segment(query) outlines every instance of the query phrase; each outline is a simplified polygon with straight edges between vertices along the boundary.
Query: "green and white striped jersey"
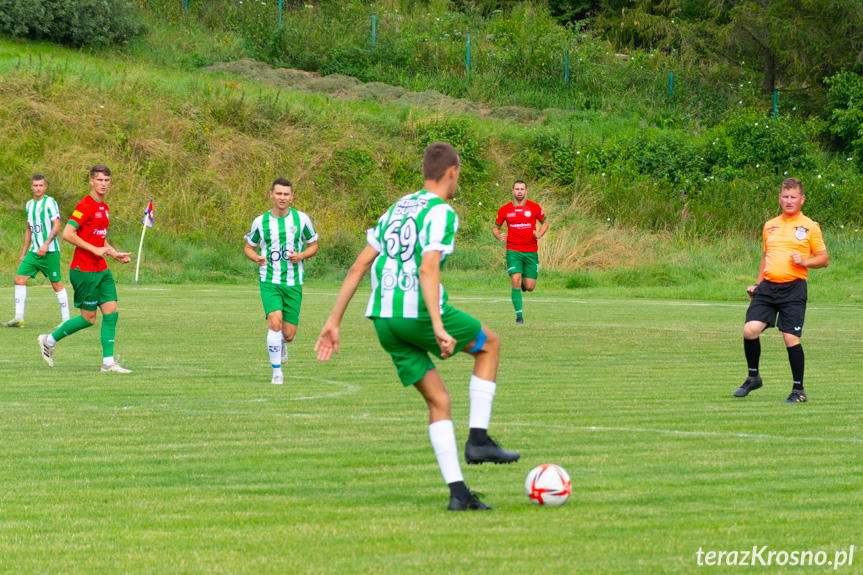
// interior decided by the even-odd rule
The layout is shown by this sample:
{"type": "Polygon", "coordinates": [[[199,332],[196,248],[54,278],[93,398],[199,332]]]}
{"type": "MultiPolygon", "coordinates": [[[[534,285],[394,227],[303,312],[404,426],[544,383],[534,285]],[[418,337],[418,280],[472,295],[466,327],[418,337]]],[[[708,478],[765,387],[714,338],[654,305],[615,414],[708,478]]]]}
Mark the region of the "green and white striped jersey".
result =
{"type": "MultiPolygon", "coordinates": [[[[454,251],[454,239],[460,222],[453,208],[435,194],[422,190],[405,196],[391,206],[379,220],[375,228],[367,230],[367,243],[380,253],[371,267],[371,283],[372,291],[366,311],[366,318],[407,318],[430,319],[421,294],[419,280],[419,269],[424,253],[431,251],[441,251],[441,263],[454,251]]],[[[441,283],[439,294],[439,305],[442,310],[448,296],[441,283]]]]}
{"type": "Polygon", "coordinates": [[[269,211],[255,219],[249,233],[244,236],[248,244],[260,248],[260,254],[268,258],[268,264],[260,267],[260,281],[288,286],[298,286],[304,283],[303,263],[292,264],[288,258],[291,253],[303,251],[305,244],[317,242],[318,236],[307,214],[291,208],[284,217],[277,218],[269,211]]]}
{"type": "MultiPolygon", "coordinates": [[[[31,245],[29,251],[34,252],[38,251],[46,241],[52,230],[54,220],[61,218],[57,202],[53,198],[46,195],[38,202],[34,199],[29,200],[26,204],[25,208],[27,215],[27,219],[31,232],[31,245]]],[[[53,252],[60,250],[59,243],[55,237],[49,244],[48,251],[53,252]]]]}

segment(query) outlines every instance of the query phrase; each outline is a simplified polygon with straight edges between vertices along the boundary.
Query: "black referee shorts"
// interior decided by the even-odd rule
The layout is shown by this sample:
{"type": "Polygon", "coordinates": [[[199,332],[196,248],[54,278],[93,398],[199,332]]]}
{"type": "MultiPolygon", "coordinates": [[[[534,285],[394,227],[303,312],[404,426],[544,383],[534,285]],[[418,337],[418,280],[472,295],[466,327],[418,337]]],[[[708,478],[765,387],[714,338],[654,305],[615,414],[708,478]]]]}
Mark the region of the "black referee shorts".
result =
{"type": "Polygon", "coordinates": [[[787,283],[775,283],[764,280],[757,286],[746,314],[746,322],[755,321],[766,323],[768,328],[776,326],[781,332],[791,334],[798,337],[802,335],[808,293],[806,280],[797,279],[787,283]],[[776,320],[778,313],[778,323],[776,320]]]}

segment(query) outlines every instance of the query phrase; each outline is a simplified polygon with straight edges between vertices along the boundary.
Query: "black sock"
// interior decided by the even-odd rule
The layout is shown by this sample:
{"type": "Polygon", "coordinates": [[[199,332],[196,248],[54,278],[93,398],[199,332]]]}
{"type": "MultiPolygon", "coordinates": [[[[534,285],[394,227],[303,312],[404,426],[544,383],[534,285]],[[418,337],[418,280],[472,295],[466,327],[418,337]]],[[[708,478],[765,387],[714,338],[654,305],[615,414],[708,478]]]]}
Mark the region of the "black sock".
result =
{"type": "Polygon", "coordinates": [[[468,489],[463,481],[457,481],[449,484],[448,485],[450,489],[451,496],[454,496],[460,499],[466,499],[470,497],[470,493],[468,489]]]}
{"type": "Polygon", "coordinates": [[[488,437],[486,429],[476,428],[470,428],[468,441],[473,444],[483,444],[487,441],[488,437]]]}
{"type": "Polygon", "coordinates": [[[804,364],[804,354],[802,344],[798,344],[787,349],[792,372],[793,384],[793,390],[803,390],[804,364]]]}
{"type": "Polygon", "coordinates": [[[761,350],[760,342],[760,338],[750,339],[744,338],[744,348],[746,359],[748,366],[748,375],[751,377],[757,377],[759,374],[759,362],[761,350]]]}

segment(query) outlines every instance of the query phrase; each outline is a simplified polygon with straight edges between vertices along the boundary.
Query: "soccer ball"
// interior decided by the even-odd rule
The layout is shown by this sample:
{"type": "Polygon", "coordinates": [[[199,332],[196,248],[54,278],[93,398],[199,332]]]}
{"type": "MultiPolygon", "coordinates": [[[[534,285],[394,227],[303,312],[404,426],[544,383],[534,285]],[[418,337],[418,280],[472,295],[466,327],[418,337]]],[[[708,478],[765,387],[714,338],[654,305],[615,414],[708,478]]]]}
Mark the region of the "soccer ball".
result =
{"type": "Polygon", "coordinates": [[[532,503],[543,506],[555,507],[562,506],[567,500],[571,492],[571,481],[569,476],[563,468],[553,464],[543,464],[532,469],[528,475],[525,484],[525,492],[532,503]]]}

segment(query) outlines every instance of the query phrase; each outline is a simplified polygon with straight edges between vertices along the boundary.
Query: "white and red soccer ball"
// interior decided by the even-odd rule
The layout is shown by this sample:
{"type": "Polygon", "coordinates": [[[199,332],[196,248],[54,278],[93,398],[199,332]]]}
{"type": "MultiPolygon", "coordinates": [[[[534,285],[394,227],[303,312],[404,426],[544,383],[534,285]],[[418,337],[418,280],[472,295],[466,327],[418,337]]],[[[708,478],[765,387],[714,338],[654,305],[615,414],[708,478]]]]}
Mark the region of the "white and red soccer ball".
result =
{"type": "Polygon", "coordinates": [[[532,503],[543,506],[552,507],[562,506],[567,500],[571,492],[571,481],[569,476],[563,468],[553,464],[543,464],[532,469],[528,475],[525,484],[525,492],[532,503]]]}

